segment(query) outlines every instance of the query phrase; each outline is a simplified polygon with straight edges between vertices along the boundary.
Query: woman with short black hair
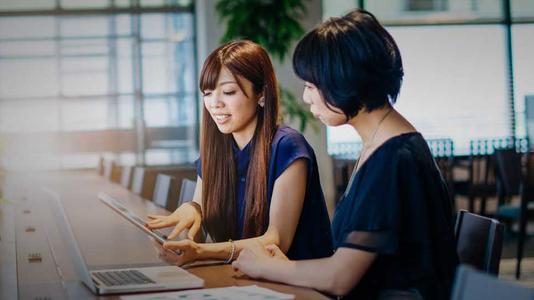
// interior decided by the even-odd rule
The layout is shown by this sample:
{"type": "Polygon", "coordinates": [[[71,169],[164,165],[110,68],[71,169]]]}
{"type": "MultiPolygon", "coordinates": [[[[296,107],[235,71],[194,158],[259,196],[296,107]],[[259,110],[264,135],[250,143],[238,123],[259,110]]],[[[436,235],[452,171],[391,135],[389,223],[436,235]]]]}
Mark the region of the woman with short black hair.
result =
{"type": "Polygon", "coordinates": [[[255,245],[242,251],[234,266],[250,276],[314,288],[328,293],[360,299],[448,299],[456,266],[458,262],[452,226],[451,205],[446,187],[424,138],[393,106],[399,92],[403,76],[403,67],[399,50],[393,38],[368,11],[358,10],[341,17],[328,20],[307,34],[297,46],[292,60],[296,74],[305,81],[303,101],[310,106],[310,111],[326,125],[333,126],[348,124],[354,128],[362,140],[363,147],[346,190],[336,209],[333,221],[334,255],[328,258],[302,261],[289,261],[276,246],[263,247],[255,245]]]}

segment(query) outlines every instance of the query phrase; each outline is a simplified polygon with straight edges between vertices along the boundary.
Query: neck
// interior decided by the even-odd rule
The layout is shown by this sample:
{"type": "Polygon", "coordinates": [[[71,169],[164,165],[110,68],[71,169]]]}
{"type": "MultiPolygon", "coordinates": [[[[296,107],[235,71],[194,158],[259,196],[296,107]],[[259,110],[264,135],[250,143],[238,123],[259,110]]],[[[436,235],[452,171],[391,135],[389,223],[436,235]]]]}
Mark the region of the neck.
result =
{"type": "Polygon", "coordinates": [[[257,122],[257,117],[254,117],[252,121],[246,127],[241,130],[234,132],[232,132],[232,135],[239,149],[242,150],[251,140],[254,134],[256,128],[257,122]]]}
{"type": "Polygon", "coordinates": [[[350,125],[356,130],[358,134],[361,138],[364,145],[368,145],[373,142],[372,140],[375,133],[379,126],[384,126],[379,122],[383,122],[385,117],[388,112],[394,109],[388,105],[384,107],[376,109],[371,112],[368,112],[363,108],[359,111],[357,115],[349,120],[348,123],[350,125]]]}

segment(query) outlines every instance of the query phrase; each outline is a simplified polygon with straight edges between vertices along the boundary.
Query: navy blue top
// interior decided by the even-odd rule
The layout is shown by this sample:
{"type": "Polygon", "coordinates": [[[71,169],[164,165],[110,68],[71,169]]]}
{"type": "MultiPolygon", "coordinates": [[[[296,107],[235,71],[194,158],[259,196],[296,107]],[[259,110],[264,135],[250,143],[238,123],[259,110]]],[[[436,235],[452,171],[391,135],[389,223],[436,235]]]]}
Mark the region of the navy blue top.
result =
{"type": "Polygon", "coordinates": [[[418,292],[425,299],[449,299],[450,291],[458,259],[456,253],[452,222],[452,211],[447,188],[424,139],[419,133],[407,133],[392,138],[380,146],[368,159],[352,177],[345,193],[338,204],[333,221],[334,248],[345,247],[377,253],[377,257],[360,281],[346,298],[369,299],[377,299],[380,292],[387,290],[410,290],[418,292]]]}
{"type": "MultiPolygon", "coordinates": [[[[300,217],[292,243],[287,253],[288,258],[296,260],[326,257],[333,255],[331,228],[323,194],[320,183],[316,158],[313,150],[302,135],[294,129],[287,127],[280,127],[275,134],[271,147],[271,154],[268,171],[267,198],[270,205],[275,180],[295,161],[300,158],[307,160],[308,170],[305,197],[300,217]]],[[[240,150],[234,142],[233,150],[237,168],[238,181],[237,192],[237,221],[239,236],[243,236],[244,216],[246,203],[245,194],[245,189],[247,182],[247,172],[250,160],[250,143],[240,150]]],[[[201,178],[201,165],[200,160],[196,160],[197,173],[201,178]]]]}

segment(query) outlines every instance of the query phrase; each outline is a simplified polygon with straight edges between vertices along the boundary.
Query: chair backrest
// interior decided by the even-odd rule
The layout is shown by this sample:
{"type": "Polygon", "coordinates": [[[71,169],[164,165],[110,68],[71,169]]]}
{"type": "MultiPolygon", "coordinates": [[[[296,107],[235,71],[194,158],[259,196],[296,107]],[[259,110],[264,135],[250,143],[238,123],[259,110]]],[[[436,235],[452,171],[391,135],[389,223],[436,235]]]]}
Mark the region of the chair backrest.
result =
{"type": "Polygon", "coordinates": [[[501,280],[494,276],[483,273],[467,266],[460,265],[457,270],[455,281],[452,292],[451,300],[469,300],[473,299],[496,300],[507,300],[511,299],[518,300],[530,300],[534,299],[534,289],[519,285],[509,281],[501,280]]]}
{"type": "Polygon", "coordinates": [[[112,167],[111,176],[110,175],[110,180],[115,183],[120,183],[122,174],[122,166],[120,166],[114,163],[112,167]]]}
{"type": "Polygon", "coordinates": [[[113,168],[114,168],[114,163],[112,160],[108,159],[104,159],[103,164],[103,174],[104,178],[111,180],[113,168]]]}
{"type": "Polygon", "coordinates": [[[508,149],[496,149],[495,152],[496,167],[498,180],[502,189],[503,195],[508,196],[519,195],[522,182],[522,177],[521,154],[517,153],[513,147],[508,149]]]}
{"type": "Polygon", "coordinates": [[[97,173],[100,175],[104,175],[104,162],[105,160],[103,156],[101,155],[100,154],[97,168],[97,173]]]}
{"type": "Polygon", "coordinates": [[[477,156],[470,156],[470,167],[469,172],[470,182],[474,185],[481,185],[485,186],[495,184],[496,182],[495,175],[495,171],[493,157],[490,155],[481,155],[477,156]]]}
{"type": "Polygon", "coordinates": [[[154,193],[152,199],[154,203],[161,207],[167,207],[169,195],[169,193],[171,189],[172,177],[168,175],[162,174],[158,174],[156,180],[154,191],[154,193]]]}
{"type": "Polygon", "coordinates": [[[185,178],[182,181],[179,198],[178,202],[178,206],[193,199],[194,193],[196,186],[196,182],[192,180],[185,178]]]}
{"type": "Polygon", "coordinates": [[[340,199],[346,189],[352,174],[353,169],[356,163],[356,159],[338,158],[333,158],[334,172],[334,182],[336,190],[335,198],[337,202],[340,199]]]}
{"type": "Polygon", "coordinates": [[[487,273],[498,274],[503,242],[503,235],[504,227],[501,223],[494,219],[481,216],[462,210],[458,212],[456,223],[455,231],[457,242],[457,253],[461,263],[467,264],[487,273]]]}
{"type": "Polygon", "coordinates": [[[142,191],[143,187],[144,178],[145,172],[145,168],[141,167],[135,167],[134,170],[131,187],[132,192],[138,195],[140,195],[142,191]]]}
{"type": "Polygon", "coordinates": [[[132,179],[132,171],[134,167],[132,166],[123,166],[122,169],[120,182],[121,186],[126,187],[124,188],[128,189],[131,187],[132,179]]]}

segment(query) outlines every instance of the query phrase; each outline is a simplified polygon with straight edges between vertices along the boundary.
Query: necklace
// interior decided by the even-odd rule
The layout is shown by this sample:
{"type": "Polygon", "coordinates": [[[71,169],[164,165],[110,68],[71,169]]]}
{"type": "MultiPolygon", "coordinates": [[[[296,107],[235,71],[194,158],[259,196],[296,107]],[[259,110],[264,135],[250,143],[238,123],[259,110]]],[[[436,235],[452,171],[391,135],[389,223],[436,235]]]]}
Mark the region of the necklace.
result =
{"type": "Polygon", "coordinates": [[[372,135],[370,141],[366,144],[368,145],[363,145],[362,149],[359,156],[355,170],[356,172],[359,168],[361,159],[373,145],[374,144],[374,140],[379,129],[381,125],[393,109],[391,107],[383,116],[378,123],[375,128],[372,135]]]}

